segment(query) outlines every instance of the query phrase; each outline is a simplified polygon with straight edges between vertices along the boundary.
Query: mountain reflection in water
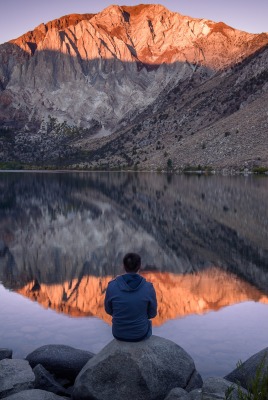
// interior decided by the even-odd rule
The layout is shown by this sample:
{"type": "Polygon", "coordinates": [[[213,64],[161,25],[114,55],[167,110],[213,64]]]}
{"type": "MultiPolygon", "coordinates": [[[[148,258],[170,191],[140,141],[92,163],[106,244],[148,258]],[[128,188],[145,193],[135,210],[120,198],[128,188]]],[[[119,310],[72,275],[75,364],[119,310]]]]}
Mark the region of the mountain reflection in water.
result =
{"type": "MultiPolygon", "coordinates": [[[[161,325],[167,321],[179,317],[183,317],[192,314],[203,314],[211,310],[216,311],[223,307],[250,300],[262,302],[268,304],[268,296],[266,296],[260,291],[236,276],[216,268],[212,268],[193,274],[177,275],[172,273],[162,272],[143,272],[143,276],[148,280],[153,283],[155,288],[159,305],[157,317],[153,320],[153,324],[157,326],[161,325]]],[[[45,308],[49,307],[55,311],[65,313],[73,317],[96,316],[111,324],[111,318],[104,312],[104,300],[105,292],[108,282],[114,277],[108,276],[102,277],[86,276],[80,280],[76,279],[70,282],[66,282],[62,284],[51,285],[43,284],[40,285],[35,282],[31,282],[21,289],[17,290],[18,293],[40,303],[45,308]]]]}
{"type": "Polygon", "coordinates": [[[21,288],[33,281],[50,285],[67,282],[87,276],[114,276],[121,273],[122,258],[127,251],[135,251],[140,253],[145,268],[160,272],[171,272],[177,274],[191,274],[214,266],[234,274],[268,294],[267,276],[268,268],[268,179],[233,177],[193,177],[127,173],[84,173],[53,174],[31,173],[12,174],[0,173],[0,279],[7,288],[14,289],[21,288]]]}
{"type": "Polygon", "coordinates": [[[238,359],[248,357],[267,345],[268,251],[268,179],[255,177],[191,176],[139,173],[2,173],[0,175],[0,293],[1,297],[0,320],[6,322],[0,325],[1,346],[13,348],[16,356],[24,357],[36,347],[50,343],[61,343],[98,352],[112,337],[110,328],[106,323],[110,318],[104,313],[103,306],[106,285],[111,278],[122,273],[122,258],[127,251],[135,251],[141,255],[145,277],[155,285],[160,311],[154,322],[155,332],[180,344],[193,356],[201,373],[222,376],[234,368],[238,359]],[[35,301],[26,301],[25,296],[35,301]]]}

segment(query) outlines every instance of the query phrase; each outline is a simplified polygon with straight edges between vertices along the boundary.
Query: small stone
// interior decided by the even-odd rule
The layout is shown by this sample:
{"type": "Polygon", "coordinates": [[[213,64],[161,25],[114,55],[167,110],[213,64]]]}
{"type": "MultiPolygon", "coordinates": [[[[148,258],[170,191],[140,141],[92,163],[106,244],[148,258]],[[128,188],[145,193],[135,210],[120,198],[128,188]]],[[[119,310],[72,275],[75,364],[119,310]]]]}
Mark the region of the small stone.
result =
{"type": "Polygon", "coordinates": [[[51,392],[58,395],[69,395],[69,394],[54,378],[41,364],[39,364],[35,367],[34,367],[33,371],[35,375],[35,388],[51,392]]]}
{"type": "MultiPolygon", "coordinates": [[[[240,400],[238,389],[237,385],[228,381],[223,378],[212,377],[205,380],[205,381],[203,385],[202,392],[202,400],[212,400],[214,399],[225,400],[228,393],[229,393],[229,396],[228,400],[240,400]]],[[[240,390],[246,395],[248,393],[243,389],[240,390]]]]}
{"type": "Polygon", "coordinates": [[[5,400],[60,400],[66,399],[70,400],[68,398],[59,396],[53,393],[37,389],[34,389],[30,390],[25,390],[7,397],[6,396],[5,400]]]}
{"type": "Polygon", "coordinates": [[[12,359],[12,355],[13,351],[10,349],[4,348],[0,348],[0,360],[7,359],[12,359]]]}
{"type": "Polygon", "coordinates": [[[188,400],[186,399],[190,400],[190,397],[188,393],[184,389],[176,387],[171,390],[168,395],[164,400],[182,400],[180,399],[188,400]]]}
{"type": "Polygon", "coordinates": [[[0,361],[0,399],[21,391],[26,389],[30,389],[34,387],[35,376],[28,362],[28,361],[16,359],[5,359],[0,361]]]}

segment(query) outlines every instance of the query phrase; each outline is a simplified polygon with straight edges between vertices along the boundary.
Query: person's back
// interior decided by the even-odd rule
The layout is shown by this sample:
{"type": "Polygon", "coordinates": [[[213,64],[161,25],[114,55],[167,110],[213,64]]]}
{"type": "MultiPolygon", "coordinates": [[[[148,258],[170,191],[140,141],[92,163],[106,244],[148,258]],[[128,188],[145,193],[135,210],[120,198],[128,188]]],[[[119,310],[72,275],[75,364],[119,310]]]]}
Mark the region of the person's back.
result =
{"type": "Polygon", "coordinates": [[[144,278],[138,274],[141,264],[140,256],[134,253],[128,253],[124,258],[123,262],[126,274],[120,276],[109,282],[106,293],[105,300],[105,311],[113,317],[112,323],[113,325],[112,329],[113,335],[116,339],[126,341],[139,341],[151,336],[152,332],[151,323],[150,319],[155,317],[157,313],[157,304],[155,291],[153,285],[144,278]]]}

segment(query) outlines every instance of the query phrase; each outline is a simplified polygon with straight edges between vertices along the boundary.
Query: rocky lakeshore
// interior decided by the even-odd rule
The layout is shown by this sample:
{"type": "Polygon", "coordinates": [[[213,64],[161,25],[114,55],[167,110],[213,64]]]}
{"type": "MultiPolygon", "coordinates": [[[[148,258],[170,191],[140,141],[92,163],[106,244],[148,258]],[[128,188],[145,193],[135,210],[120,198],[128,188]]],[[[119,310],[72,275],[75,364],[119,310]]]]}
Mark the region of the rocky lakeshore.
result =
{"type": "MultiPolygon", "coordinates": [[[[144,400],[208,400],[217,399],[238,400],[250,398],[251,383],[259,374],[258,381],[267,386],[268,356],[268,347],[255,354],[224,377],[210,377],[203,381],[201,376],[196,369],[194,361],[188,353],[178,345],[169,340],[157,336],[153,336],[148,340],[136,343],[129,343],[113,340],[97,354],[63,345],[45,345],[28,354],[25,359],[12,359],[12,349],[0,348],[0,399],[19,400],[39,399],[44,400],[70,399],[75,400],[119,400],[123,399],[144,400]]],[[[260,395],[259,399],[266,399],[260,395]]]]}

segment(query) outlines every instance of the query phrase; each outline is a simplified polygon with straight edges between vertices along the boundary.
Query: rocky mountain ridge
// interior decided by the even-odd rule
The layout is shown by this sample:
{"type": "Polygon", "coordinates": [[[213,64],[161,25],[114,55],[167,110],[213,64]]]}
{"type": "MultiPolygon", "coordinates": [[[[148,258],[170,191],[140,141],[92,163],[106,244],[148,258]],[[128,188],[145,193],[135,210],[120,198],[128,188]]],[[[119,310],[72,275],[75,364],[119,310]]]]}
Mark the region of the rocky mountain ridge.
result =
{"type": "MultiPolygon", "coordinates": [[[[141,167],[150,169],[165,168],[169,157],[173,167],[180,169],[187,164],[202,163],[222,166],[222,154],[216,159],[209,156],[209,147],[203,136],[202,129],[209,125],[212,131],[209,141],[212,145],[212,154],[222,146],[216,139],[214,123],[222,121],[249,106],[249,112],[253,103],[267,94],[267,55],[268,33],[252,34],[236,30],[221,22],[217,23],[204,19],[195,19],[171,12],[161,5],[150,4],[130,7],[112,5],[98,14],[74,14],[40,25],[36,29],[0,46],[0,162],[13,161],[40,166],[50,165],[66,167],[95,168],[141,167]],[[196,148],[195,137],[185,140],[185,136],[198,134],[201,129],[202,152],[196,148]],[[175,157],[181,150],[185,146],[184,156],[175,157]],[[166,141],[163,152],[157,151],[163,148],[162,140],[166,141]],[[176,140],[169,140],[172,134],[176,140]]],[[[259,161],[266,162],[265,155],[261,154],[259,161]]],[[[258,121],[256,130],[259,134],[261,127],[258,121]]],[[[247,154],[242,154],[243,162],[247,160],[247,154]]],[[[230,159],[228,165],[237,164],[230,159]]]]}

